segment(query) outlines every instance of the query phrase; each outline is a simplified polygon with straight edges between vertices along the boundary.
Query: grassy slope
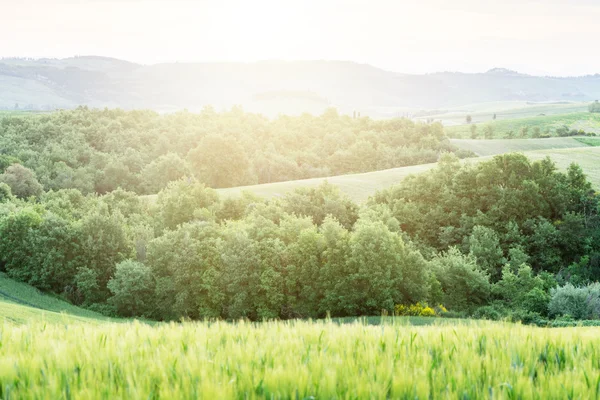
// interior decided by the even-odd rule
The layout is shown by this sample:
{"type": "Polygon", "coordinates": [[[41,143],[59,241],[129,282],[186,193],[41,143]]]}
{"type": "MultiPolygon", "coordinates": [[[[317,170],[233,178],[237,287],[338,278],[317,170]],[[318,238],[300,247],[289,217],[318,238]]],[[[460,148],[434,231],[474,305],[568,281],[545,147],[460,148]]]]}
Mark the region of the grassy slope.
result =
{"type": "MultiPolygon", "coordinates": [[[[550,129],[550,134],[553,135],[556,129],[566,125],[569,129],[584,130],[585,132],[600,133],[600,113],[578,112],[565,114],[534,116],[524,118],[508,119],[487,120],[486,122],[481,122],[475,119],[478,134],[482,136],[484,131],[484,127],[488,125],[492,125],[494,132],[494,137],[499,138],[503,138],[508,132],[512,130],[517,138],[523,126],[529,128],[528,134],[531,135],[534,127],[539,127],[543,133],[546,129],[550,129]]],[[[463,125],[449,126],[445,128],[448,136],[456,138],[470,138],[470,125],[464,123],[463,125]]]]}
{"type": "MultiPolygon", "coordinates": [[[[600,190],[600,148],[586,145],[573,138],[551,138],[549,139],[502,140],[452,140],[457,146],[472,150],[484,156],[476,159],[469,159],[468,162],[475,162],[488,159],[494,155],[516,151],[520,151],[537,160],[549,155],[555,160],[559,168],[566,169],[571,162],[578,162],[588,175],[593,185],[600,190]]],[[[318,178],[222,189],[218,189],[219,194],[225,197],[238,196],[244,191],[248,191],[265,198],[275,198],[301,187],[315,187],[326,181],[337,186],[353,200],[360,203],[366,200],[376,192],[398,183],[407,176],[424,172],[433,168],[437,165],[433,163],[414,166],[404,167],[366,173],[344,175],[325,178],[318,178]]],[[[141,196],[150,202],[156,201],[156,195],[141,196]]]]}
{"type": "Polygon", "coordinates": [[[426,117],[419,117],[419,119],[424,120],[431,118],[441,122],[446,126],[465,125],[467,115],[471,115],[474,123],[480,123],[492,121],[495,113],[498,120],[533,117],[542,114],[551,115],[586,112],[588,108],[589,102],[584,102],[568,103],[564,104],[560,103],[533,103],[522,101],[506,101],[502,102],[487,102],[467,105],[450,109],[439,113],[430,115],[426,117]]]}
{"type": "Polygon", "coordinates": [[[564,148],[574,148],[587,146],[589,143],[583,143],[575,138],[571,137],[565,138],[526,139],[494,139],[490,140],[476,139],[452,139],[451,142],[460,148],[472,151],[479,156],[488,156],[517,151],[528,152],[526,151],[549,150],[564,148]]]}
{"type": "MultiPolygon", "coordinates": [[[[339,186],[341,191],[345,193],[356,202],[363,202],[376,192],[398,183],[407,176],[424,172],[435,167],[437,164],[424,164],[426,165],[411,166],[367,173],[294,181],[224,189],[219,190],[220,194],[226,196],[236,196],[246,189],[262,197],[270,198],[279,197],[288,192],[300,187],[314,187],[325,181],[339,186]]],[[[566,139],[571,142],[573,148],[565,148],[543,147],[549,144],[558,147],[552,140],[542,139],[535,145],[529,144],[525,146],[519,142],[514,143],[514,147],[497,145],[496,141],[490,141],[478,140],[479,150],[486,156],[475,159],[469,159],[468,162],[476,162],[488,159],[494,155],[512,151],[522,151],[528,156],[535,160],[550,156],[557,164],[559,168],[565,169],[573,162],[579,163],[594,186],[600,190],[600,147],[580,147],[584,145],[571,138],[566,139]],[[523,151],[528,149],[535,151],[523,151]]]]}
{"type": "Polygon", "coordinates": [[[0,320],[4,319],[18,323],[23,323],[32,320],[42,320],[50,322],[75,321],[85,321],[89,322],[110,321],[110,319],[94,312],[77,307],[53,296],[47,295],[28,285],[10,279],[4,274],[0,272],[0,320]]]}

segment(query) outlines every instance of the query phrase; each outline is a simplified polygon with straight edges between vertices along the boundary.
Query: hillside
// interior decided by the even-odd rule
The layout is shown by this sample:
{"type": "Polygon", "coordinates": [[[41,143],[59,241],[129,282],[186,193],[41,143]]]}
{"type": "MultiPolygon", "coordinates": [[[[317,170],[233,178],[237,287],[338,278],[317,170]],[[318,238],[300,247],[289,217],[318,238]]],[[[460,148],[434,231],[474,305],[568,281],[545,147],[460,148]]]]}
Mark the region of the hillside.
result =
{"type": "Polygon", "coordinates": [[[94,312],[77,307],[53,296],[45,294],[29,285],[9,279],[5,274],[0,273],[0,322],[4,319],[14,323],[24,323],[31,320],[42,320],[50,322],[76,321],[95,322],[112,320],[94,312]]]}
{"type": "Polygon", "coordinates": [[[48,109],[72,107],[83,104],[95,107],[148,108],[165,111],[187,108],[193,111],[209,104],[219,108],[242,104],[246,110],[275,115],[282,113],[321,112],[326,106],[336,106],[343,112],[361,111],[362,115],[383,116],[413,115],[420,110],[452,108],[468,104],[518,101],[523,102],[582,102],[600,98],[600,75],[580,77],[537,77],[499,69],[481,73],[456,73],[444,72],[424,75],[404,74],[382,70],[368,65],[338,61],[274,61],[251,63],[181,63],[141,65],[103,57],[79,57],[59,60],[51,59],[32,60],[10,59],[0,60],[0,108],[13,109],[18,104],[20,108],[48,109]]]}
{"type": "MultiPolygon", "coordinates": [[[[478,135],[481,137],[486,126],[491,126],[493,130],[494,138],[504,138],[511,130],[515,137],[519,137],[523,129],[527,129],[527,136],[531,137],[534,129],[539,128],[541,134],[546,132],[551,135],[556,135],[556,130],[565,127],[569,130],[581,130],[587,133],[591,133],[600,134],[600,114],[586,112],[573,112],[564,114],[528,116],[524,118],[504,119],[500,118],[494,121],[489,118],[485,121],[480,122],[475,118],[478,135]]],[[[464,124],[463,125],[451,126],[446,127],[446,132],[450,137],[459,138],[470,138],[470,125],[464,124]]]]}
{"type": "Polygon", "coordinates": [[[559,149],[566,148],[574,148],[583,147],[585,144],[573,137],[568,137],[564,138],[525,139],[493,139],[489,140],[469,139],[451,139],[451,143],[462,149],[469,150],[480,156],[490,156],[510,152],[520,151],[524,152],[531,151],[538,151],[559,149]]]}
{"type": "MultiPolygon", "coordinates": [[[[495,155],[510,152],[522,152],[536,161],[550,155],[560,169],[566,169],[571,163],[575,162],[581,165],[593,185],[600,191],[600,147],[587,146],[573,138],[558,138],[554,139],[504,140],[452,140],[457,146],[480,153],[482,157],[467,159],[462,162],[477,162],[491,158],[495,155]]],[[[397,168],[359,174],[352,174],[329,177],[290,181],[248,186],[244,186],[217,190],[219,194],[226,197],[239,195],[244,191],[249,191],[261,197],[270,198],[280,197],[291,191],[301,187],[316,187],[326,181],[337,186],[354,201],[361,203],[378,191],[384,189],[397,183],[409,175],[421,173],[435,167],[436,163],[397,168]]],[[[141,197],[152,202],[156,200],[156,194],[141,197]]]]}

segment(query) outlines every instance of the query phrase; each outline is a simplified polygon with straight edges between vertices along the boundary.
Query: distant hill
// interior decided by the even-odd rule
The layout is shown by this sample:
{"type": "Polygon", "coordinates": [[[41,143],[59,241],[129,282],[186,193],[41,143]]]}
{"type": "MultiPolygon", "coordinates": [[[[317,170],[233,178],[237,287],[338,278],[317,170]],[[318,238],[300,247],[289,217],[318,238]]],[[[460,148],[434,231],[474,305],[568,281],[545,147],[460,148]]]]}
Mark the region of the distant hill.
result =
{"type": "Polygon", "coordinates": [[[504,101],[557,102],[590,101],[600,98],[600,75],[577,77],[544,77],[532,76],[497,67],[485,73],[466,73],[444,72],[421,75],[394,73],[363,64],[338,61],[268,61],[253,63],[175,63],[151,65],[142,65],[104,57],[76,57],[65,59],[0,59],[0,109],[28,108],[33,109],[71,108],[81,104],[96,107],[147,108],[163,111],[183,109],[197,110],[208,104],[222,109],[241,104],[246,110],[272,115],[280,113],[318,112],[329,106],[337,106],[342,112],[362,111],[363,115],[392,116],[406,109],[423,110],[443,109],[469,104],[504,101]]]}

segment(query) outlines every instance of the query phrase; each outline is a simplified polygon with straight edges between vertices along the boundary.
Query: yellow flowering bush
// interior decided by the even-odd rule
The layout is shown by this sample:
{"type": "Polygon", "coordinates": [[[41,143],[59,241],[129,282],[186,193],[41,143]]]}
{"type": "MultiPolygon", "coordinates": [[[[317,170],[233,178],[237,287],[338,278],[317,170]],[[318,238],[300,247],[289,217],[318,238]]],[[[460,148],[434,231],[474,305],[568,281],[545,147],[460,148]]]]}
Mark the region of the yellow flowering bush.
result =
{"type": "Polygon", "coordinates": [[[437,316],[448,311],[443,305],[439,305],[434,308],[431,307],[426,303],[417,302],[416,304],[408,305],[399,304],[395,306],[394,312],[396,316],[414,316],[433,317],[437,316]]]}

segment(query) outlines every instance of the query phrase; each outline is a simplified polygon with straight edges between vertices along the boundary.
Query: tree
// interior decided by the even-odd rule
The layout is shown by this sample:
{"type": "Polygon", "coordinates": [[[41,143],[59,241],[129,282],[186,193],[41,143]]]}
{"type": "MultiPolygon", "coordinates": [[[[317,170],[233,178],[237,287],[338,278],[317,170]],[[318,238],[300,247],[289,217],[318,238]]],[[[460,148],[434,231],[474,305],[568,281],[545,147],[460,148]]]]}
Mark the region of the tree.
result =
{"type": "Polygon", "coordinates": [[[179,225],[193,220],[195,211],[208,208],[218,203],[218,193],[193,179],[183,179],[169,183],[167,187],[159,193],[156,204],[162,227],[169,229],[174,229],[179,225]]]}
{"type": "Polygon", "coordinates": [[[472,119],[471,115],[467,115],[466,118],[466,122],[467,124],[471,124],[472,120],[472,119]]]}
{"type": "Polygon", "coordinates": [[[11,201],[14,197],[12,194],[11,188],[5,183],[0,183],[0,203],[5,203],[3,202],[11,201]]]}
{"type": "Polygon", "coordinates": [[[230,136],[212,134],[202,139],[199,145],[188,154],[188,158],[194,169],[194,172],[200,181],[205,183],[212,188],[221,188],[232,187],[252,183],[248,176],[249,167],[250,165],[248,157],[244,149],[236,139],[230,136]]]}
{"type": "Polygon", "coordinates": [[[431,261],[431,267],[442,287],[444,301],[444,305],[450,309],[456,311],[472,311],[478,306],[485,304],[489,297],[491,289],[488,276],[480,270],[476,263],[476,259],[470,255],[463,255],[457,248],[453,247],[448,250],[438,255],[431,261]]]}
{"type": "Polygon", "coordinates": [[[598,100],[595,100],[594,102],[589,105],[588,109],[590,113],[600,113],[600,104],[598,100]]]}
{"type": "Polygon", "coordinates": [[[8,167],[3,174],[0,174],[0,182],[8,185],[11,189],[13,195],[20,198],[27,198],[33,196],[40,196],[43,192],[43,187],[37,180],[34,172],[31,170],[19,164],[13,164],[8,167]]]}
{"type": "Polygon", "coordinates": [[[525,126],[521,128],[520,133],[520,137],[522,138],[526,138],[528,136],[528,132],[529,128],[526,126],[525,126]]]}
{"type": "Polygon", "coordinates": [[[83,261],[79,267],[76,279],[77,285],[82,292],[85,304],[89,305],[106,301],[109,296],[107,285],[114,273],[118,263],[134,256],[134,246],[127,234],[125,220],[120,212],[109,213],[105,206],[92,211],[82,219],[80,235],[81,247],[81,254],[83,261]]]}
{"type": "Polygon", "coordinates": [[[477,261],[477,263],[480,267],[494,278],[498,277],[500,274],[500,268],[506,261],[503,254],[498,234],[492,229],[479,225],[474,227],[471,235],[468,240],[470,253],[477,261]]]}
{"type": "Polygon", "coordinates": [[[108,303],[114,306],[119,315],[126,317],[143,316],[147,316],[153,309],[154,292],[155,284],[151,269],[143,264],[132,260],[125,260],[116,265],[115,273],[108,283],[108,288],[113,295],[108,299],[108,303]]]}
{"type": "Polygon", "coordinates": [[[486,125],[484,129],[484,137],[487,139],[492,139],[494,134],[494,129],[492,125],[486,125]]]}
{"type": "Polygon", "coordinates": [[[496,120],[497,116],[495,112],[493,115],[493,118],[491,119],[496,120]]]}
{"type": "Polygon", "coordinates": [[[186,176],[190,176],[190,168],[187,162],[175,153],[168,153],[160,157],[144,167],[141,172],[141,181],[146,193],[151,194],[155,194],[166,187],[169,182],[178,180],[186,176]]]}
{"type": "Polygon", "coordinates": [[[477,130],[477,124],[476,126],[475,124],[470,126],[470,133],[471,139],[476,139],[478,137],[477,130]]]}

